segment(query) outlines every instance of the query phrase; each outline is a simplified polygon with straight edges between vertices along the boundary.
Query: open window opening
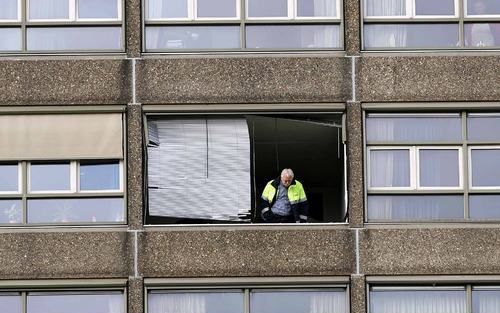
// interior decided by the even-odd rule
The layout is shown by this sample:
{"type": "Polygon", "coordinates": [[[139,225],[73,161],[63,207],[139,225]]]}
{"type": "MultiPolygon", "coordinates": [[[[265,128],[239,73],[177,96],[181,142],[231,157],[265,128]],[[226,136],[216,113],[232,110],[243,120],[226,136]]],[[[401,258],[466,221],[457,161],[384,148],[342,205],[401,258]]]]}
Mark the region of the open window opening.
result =
{"type": "Polygon", "coordinates": [[[308,222],[317,223],[345,222],[347,218],[346,201],[344,138],[342,124],[342,114],[326,113],[295,114],[291,113],[281,114],[165,116],[152,115],[147,117],[147,131],[146,135],[147,149],[147,206],[145,224],[263,223],[259,207],[262,191],[269,181],[278,178],[283,168],[292,168],[296,179],[303,184],[309,204],[308,222]]]}

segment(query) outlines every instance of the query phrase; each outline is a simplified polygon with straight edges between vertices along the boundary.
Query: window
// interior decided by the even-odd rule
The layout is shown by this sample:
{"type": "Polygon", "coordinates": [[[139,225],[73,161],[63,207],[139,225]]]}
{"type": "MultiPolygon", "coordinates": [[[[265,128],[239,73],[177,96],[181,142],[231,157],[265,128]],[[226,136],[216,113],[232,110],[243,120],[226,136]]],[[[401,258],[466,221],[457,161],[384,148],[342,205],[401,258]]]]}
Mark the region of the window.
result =
{"type": "Polygon", "coordinates": [[[148,0],[145,4],[145,52],[172,51],[239,50],[278,49],[282,50],[311,49],[340,49],[342,45],[342,27],[341,12],[342,4],[340,0],[248,0],[244,1],[236,0],[148,0]]]}
{"type": "Polygon", "coordinates": [[[122,141],[122,114],[48,114],[46,115],[10,115],[0,116],[0,143],[4,148],[0,154],[0,225],[45,224],[64,224],[125,223],[124,184],[124,167],[122,141]]]}
{"type": "Polygon", "coordinates": [[[0,16],[0,53],[21,53],[34,52],[38,53],[51,52],[90,52],[94,51],[105,52],[119,52],[124,50],[123,36],[122,1],[118,0],[0,0],[1,9],[0,16]]]}
{"type": "Polygon", "coordinates": [[[188,116],[168,116],[148,115],[148,126],[147,168],[148,174],[148,206],[146,224],[193,223],[237,223],[262,222],[258,207],[263,189],[270,180],[278,177],[283,168],[293,168],[296,177],[304,186],[309,204],[309,222],[342,222],[346,220],[344,160],[341,114],[306,114],[255,115],[188,116]]]}
{"type": "Polygon", "coordinates": [[[496,114],[462,113],[447,114],[383,114],[369,113],[366,118],[367,199],[368,221],[435,221],[498,220],[500,216],[500,207],[496,204],[500,197],[500,138],[494,130],[500,127],[500,117],[496,114]]]}
{"type": "Polygon", "coordinates": [[[411,49],[498,49],[500,45],[500,24],[498,20],[500,16],[500,3],[495,0],[443,0],[439,1],[425,0],[364,0],[364,12],[363,41],[365,50],[396,49],[400,50],[411,49]]]}
{"type": "Polygon", "coordinates": [[[369,291],[369,313],[459,313],[500,313],[500,287],[491,285],[475,285],[468,284],[464,285],[452,284],[437,284],[432,285],[421,285],[407,286],[403,285],[395,286],[370,286],[369,291]]]}

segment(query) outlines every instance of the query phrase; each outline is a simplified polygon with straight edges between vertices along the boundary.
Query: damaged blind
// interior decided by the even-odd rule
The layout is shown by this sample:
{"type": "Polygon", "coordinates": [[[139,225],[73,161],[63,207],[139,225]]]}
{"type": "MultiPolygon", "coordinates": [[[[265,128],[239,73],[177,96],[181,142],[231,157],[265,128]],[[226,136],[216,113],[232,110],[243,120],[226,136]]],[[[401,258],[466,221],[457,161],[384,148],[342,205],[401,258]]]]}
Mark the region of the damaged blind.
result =
{"type": "Polygon", "coordinates": [[[149,197],[149,214],[153,216],[198,219],[227,220],[237,221],[241,220],[249,215],[251,204],[250,147],[248,127],[245,118],[178,118],[174,119],[149,119],[148,124],[148,175],[149,197]]]}

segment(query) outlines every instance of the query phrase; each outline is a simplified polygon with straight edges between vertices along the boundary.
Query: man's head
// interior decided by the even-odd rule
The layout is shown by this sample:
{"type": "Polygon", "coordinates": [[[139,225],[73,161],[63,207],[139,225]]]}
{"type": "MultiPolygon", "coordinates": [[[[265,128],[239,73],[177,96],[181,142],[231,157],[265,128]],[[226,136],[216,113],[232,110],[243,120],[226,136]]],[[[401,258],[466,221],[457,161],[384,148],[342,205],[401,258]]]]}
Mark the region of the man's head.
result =
{"type": "Polygon", "coordinates": [[[286,187],[289,187],[293,180],[294,176],[292,169],[288,168],[286,168],[282,170],[281,175],[281,184],[286,187]]]}

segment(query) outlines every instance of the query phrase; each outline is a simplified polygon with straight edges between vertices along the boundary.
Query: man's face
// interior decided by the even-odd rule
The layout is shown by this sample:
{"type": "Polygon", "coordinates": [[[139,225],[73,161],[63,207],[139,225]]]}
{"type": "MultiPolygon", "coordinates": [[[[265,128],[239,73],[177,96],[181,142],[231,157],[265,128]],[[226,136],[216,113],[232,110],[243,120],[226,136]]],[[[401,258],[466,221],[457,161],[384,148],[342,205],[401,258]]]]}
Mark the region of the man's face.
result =
{"type": "Polygon", "coordinates": [[[293,177],[289,175],[285,175],[281,176],[281,184],[286,187],[289,187],[293,179],[293,177]]]}

